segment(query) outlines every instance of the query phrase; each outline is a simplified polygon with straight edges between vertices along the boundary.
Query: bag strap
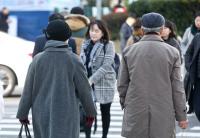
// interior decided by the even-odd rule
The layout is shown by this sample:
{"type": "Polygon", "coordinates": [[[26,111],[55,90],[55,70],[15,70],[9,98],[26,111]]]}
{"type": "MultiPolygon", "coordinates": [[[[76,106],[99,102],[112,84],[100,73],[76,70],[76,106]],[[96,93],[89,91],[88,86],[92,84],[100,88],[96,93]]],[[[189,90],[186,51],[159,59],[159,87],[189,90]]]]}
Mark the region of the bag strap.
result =
{"type": "Polygon", "coordinates": [[[25,124],[25,130],[26,136],[27,138],[31,138],[31,136],[28,126],[28,124],[25,124]]]}
{"type": "Polygon", "coordinates": [[[24,126],[26,137],[27,138],[31,138],[31,135],[27,124],[22,124],[18,135],[18,138],[22,138],[22,134],[23,128],[24,126]]]}
{"type": "Polygon", "coordinates": [[[21,124],[21,126],[18,136],[18,138],[22,138],[22,134],[23,126],[25,125],[21,124]]]}

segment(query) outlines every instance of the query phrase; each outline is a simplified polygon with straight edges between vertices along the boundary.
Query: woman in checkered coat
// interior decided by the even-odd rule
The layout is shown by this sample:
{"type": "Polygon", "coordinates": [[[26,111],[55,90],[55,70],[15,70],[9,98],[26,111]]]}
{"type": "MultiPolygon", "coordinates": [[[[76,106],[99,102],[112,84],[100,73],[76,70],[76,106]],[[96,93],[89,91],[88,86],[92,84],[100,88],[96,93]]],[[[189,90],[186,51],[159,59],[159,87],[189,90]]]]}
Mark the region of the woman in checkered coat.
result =
{"type": "MultiPolygon", "coordinates": [[[[115,87],[116,75],[112,65],[114,62],[114,58],[115,52],[113,43],[109,40],[109,35],[106,27],[102,21],[100,20],[95,20],[90,23],[86,35],[86,39],[82,45],[81,53],[80,56],[85,67],[86,67],[89,80],[90,83],[93,89],[94,101],[100,103],[100,107],[102,119],[103,134],[102,138],[107,138],[108,131],[110,123],[110,108],[114,97],[115,87]]],[[[87,129],[86,132],[86,138],[90,138],[90,135],[91,129],[87,129]]]]}

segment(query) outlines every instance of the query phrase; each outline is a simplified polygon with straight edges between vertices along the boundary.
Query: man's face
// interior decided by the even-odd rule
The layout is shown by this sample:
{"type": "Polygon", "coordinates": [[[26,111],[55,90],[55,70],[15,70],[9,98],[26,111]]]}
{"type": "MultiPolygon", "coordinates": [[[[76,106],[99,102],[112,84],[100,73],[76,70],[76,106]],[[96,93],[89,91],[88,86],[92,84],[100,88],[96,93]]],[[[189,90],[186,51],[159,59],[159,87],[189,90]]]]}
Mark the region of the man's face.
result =
{"type": "Polygon", "coordinates": [[[2,10],[3,15],[8,15],[9,14],[9,10],[6,8],[2,10]]]}

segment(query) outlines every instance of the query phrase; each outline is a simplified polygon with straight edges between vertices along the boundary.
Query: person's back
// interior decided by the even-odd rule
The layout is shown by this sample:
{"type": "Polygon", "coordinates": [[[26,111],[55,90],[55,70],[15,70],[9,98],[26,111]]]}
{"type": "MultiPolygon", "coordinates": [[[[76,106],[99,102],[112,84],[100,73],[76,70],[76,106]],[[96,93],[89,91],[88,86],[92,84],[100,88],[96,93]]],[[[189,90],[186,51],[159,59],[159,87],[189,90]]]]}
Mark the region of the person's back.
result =
{"type": "Polygon", "coordinates": [[[175,130],[175,119],[179,122],[179,126],[183,128],[187,128],[185,99],[184,90],[182,86],[180,67],[181,67],[180,59],[179,54],[177,49],[169,45],[162,40],[160,34],[164,26],[165,20],[163,16],[157,13],[149,13],[142,16],[142,28],[145,34],[140,41],[136,43],[131,46],[124,49],[123,54],[122,61],[118,83],[118,88],[120,99],[120,103],[124,112],[124,118],[122,128],[122,136],[129,138],[171,138],[175,137],[174,128],[175,130]]]}
{"type": "Polygon", "coordinates": [[[70,28],[72,31],[72,37],[75,41],[77,52],[78,56],[80,54],[81,46],[84,40],[87,29],[90,22],[89,18],[84,15],[84,12],[82,8],[78,7],[73,7],[70,12],[70,14],[65,17],[65,20],[70,27],[70,28]]]}
{"type": "MultiPolygon", "coordinates": [[[[19,118],[20,122],[25,124],[30,121],[28,121],[28,113],[31,107],[32,109],[32,114],[34,137],[39,138],[62,138],[66,137],[73,138],[79,138],[80,119],[79,112],[79,102],[81,102],[86,113],[86,116],[92,119],[96,114],[96,112],[92,98],[90,85],[87,79],[85,69],[78,56],[71,52],[67,46],[66,40],[70,38],[71,34],[71,31],[68,26],[64,21],[60,20],[56,20],[49,23],[45,32],[48,42],[47,40],[46,44],[44,48],[44,52],[38,54],[34,57],[29,69],[27,76],[26,81],[23,92],[20,102],[17,114],[17,118],[19,118]]],[[[92,121],[86,122],[91,126],[92,121]]]]}

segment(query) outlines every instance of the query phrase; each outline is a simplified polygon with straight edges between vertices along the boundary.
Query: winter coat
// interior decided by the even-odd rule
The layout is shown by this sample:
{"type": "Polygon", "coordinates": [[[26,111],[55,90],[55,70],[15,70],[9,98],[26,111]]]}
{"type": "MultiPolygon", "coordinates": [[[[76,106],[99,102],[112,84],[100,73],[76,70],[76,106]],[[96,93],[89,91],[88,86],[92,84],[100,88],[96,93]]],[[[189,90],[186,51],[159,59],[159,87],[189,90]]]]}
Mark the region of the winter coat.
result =
{"type": "Polygon", "coordinates": [[[22,119],[28,117],[29,109],[32,108],[32,117],[34,136],[36,138],[79,138],[80,119],[79,108],[79,103],[80,101],[85,111],[87,116],[95,116],[96,112],[94,104],[91,95],[91,91],[83,64],[80,61],[78,57],[66,48],[62,48],[67,44],[60,41],[48,40],[45,46],[44,52],[39,54],[34,57],[27,74],[26,81],[23,92],[20,102],[17,114],[17,118],[22,119]]]}
{"type": "Polygon", "coordinates": [[[121,50],[122,52],[125,47],[129,38],[132,34],[133,29],[131,28],[133,27],[129,26],[126,22],[122,24],[120,31],[120,44],[121,50]]]}
{"type": "MultiPolygon", "coordinates": [[[[94,97],[95,101],[100,103],[103,104],[109,103],[113,101],[115,89],[115,84],[116,80],[115,75],[116,75],[112,65],[114,62],[114,58],[115,52],[113,42],[110,42],[106,45],[100,42],[96,42],[91,52],[90,57],[90,61],[89,65],[92,69],[92,76],[89,78],[90,82],[94,84],[94,97]],[[104,48],[105,46],[105,50],[104,52],[104,48]]],[[[86,66],[86,57],[85,53],[86,49],[90,42],[90,40],[87,40],[83,43],[80,56],[84,65],[86,66]]]]}
{"type": "Polygon", "coordinates": [[[122,101],[125,100],[124,105],[125,105],[124,112],[122,130],[122,136],[129,138],[175,138],[175,119],[178,121],[186,120],[186,115],[185,110],[186,108],[185,95],[181,78],[181,65],[178,50],[167,44],[157,35],[150,34],[144,36],[139,42],[134,44],[133,46],[127,47],[124,49],[120,71],[118,82],[118,87],[119,95],[122,101]]]}
{"type": "Polygon", "coordinates": [[[200,32],[200,30],[198,30],[196,26],[194,25],[196,24],[192,24],[191,26],[187,28],[183,36],[181,43],[182,51],[182,52],[184,56],[189,46],[195,35],[199,32],[200,32]]]}
{"type": "Polygon", "coordinates": [[[77,52],[78,56],[80,54],[81,46],[84,40],[84,38],[88,28],[88,26],[90,22],[89,18],[86,17],[86,16],[78,14],[70,14],[66,16],[65,19],[66,22],[69,26],[72,31],[72,36],[75,40],[76,42],[77,52]]]}
{"type": "Polygon", "coordinates": [[[179,42],[174,38],[173,37],[170,37],[166,40],[164,40],[166,43],[176,48],[179,52],[179,53],[181,60],[181,64],[183,62],[181,49],[180,46],[179,42]]]}
{"type": "Polygon", "coordinates": [[[8,15],[4,15],[3,13],[0,13],[0,31],[6,32],[7,33],[9,28],[8,21],[7,23],[8,17],[8,15]]]}

